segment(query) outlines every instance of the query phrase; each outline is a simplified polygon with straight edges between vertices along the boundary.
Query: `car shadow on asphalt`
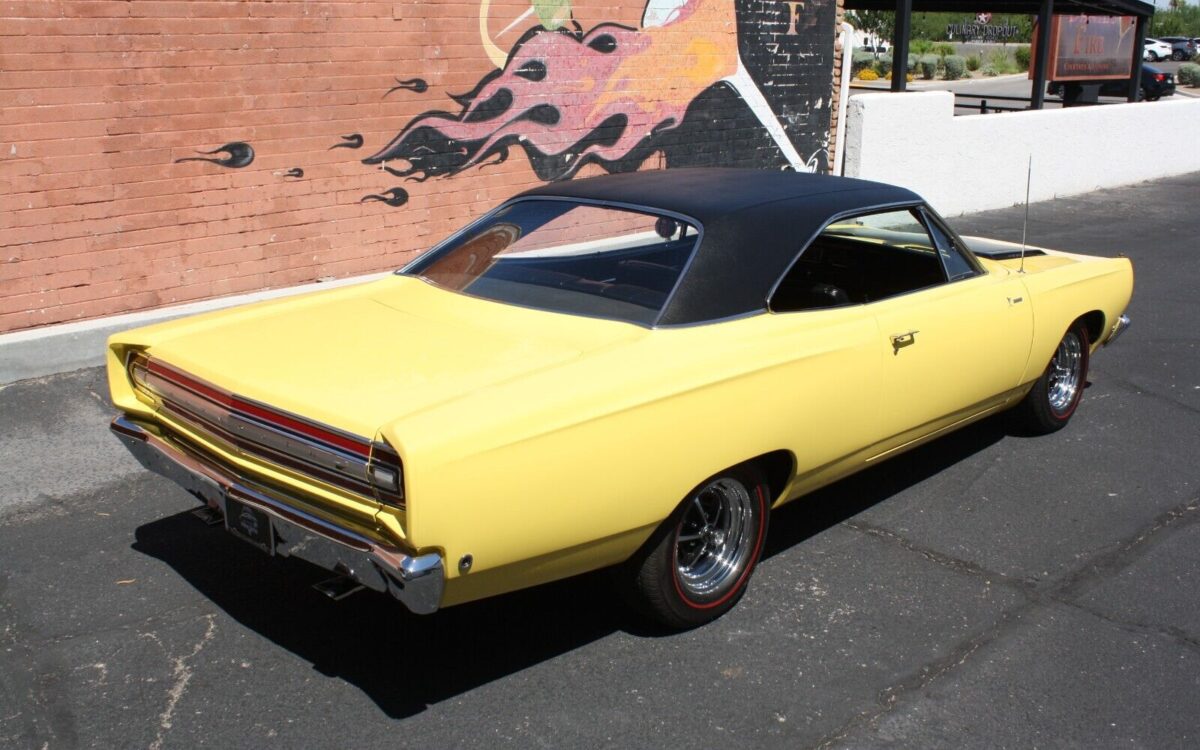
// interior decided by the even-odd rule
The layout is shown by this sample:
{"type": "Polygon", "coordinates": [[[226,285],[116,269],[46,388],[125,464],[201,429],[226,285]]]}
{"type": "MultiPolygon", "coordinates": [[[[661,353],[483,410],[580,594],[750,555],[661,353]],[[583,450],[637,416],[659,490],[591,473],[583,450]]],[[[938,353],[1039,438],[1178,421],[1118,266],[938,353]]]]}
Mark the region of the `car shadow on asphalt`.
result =
{"type": "Polygon", "coordinates": [[[794,546],[941,472],[951,466],[995,444],[1006,436],[1019,438],[1031,436],[1017,428],[1007,413],[985,419],[827,486],[774,511],[763,558],[769,558],[794,546]]]}
{"type": "MultiPolygon", "coordinates": [[[[311,663],[316,671],[357,686],[391,718],[410,717],[433,705],[618,632],[647,637],[669,635],[641,624],[619,601],[602,571],[444,610],[430,616],[415,616],[387,596],[366,591],[335,602],[311,587],[329,574],[298,559],[270,558],[216,526],[207,526],[185,511],[138,527],[132,549],[165,562],[193,587],[239,623],[311,663]]],[[[1002,439],[1006,433],[1004,422],[992,418],[835,484],[774,512],[764,556],[777,555],[1002,439]]]]}

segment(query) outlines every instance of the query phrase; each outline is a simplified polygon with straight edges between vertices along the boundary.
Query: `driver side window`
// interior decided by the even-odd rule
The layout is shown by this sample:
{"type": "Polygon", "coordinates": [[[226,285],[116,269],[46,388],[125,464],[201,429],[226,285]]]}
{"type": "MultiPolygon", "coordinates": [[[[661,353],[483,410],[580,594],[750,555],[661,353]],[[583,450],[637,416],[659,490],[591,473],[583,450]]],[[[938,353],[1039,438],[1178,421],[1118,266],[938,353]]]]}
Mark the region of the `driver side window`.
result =
{"type": "Polygon", "coordinates": [[[773,312],[800,311],[869,303],[944,283],[946,278],[937,245],[916,212],[907,208],[883,212],[869,213],[837,220],[826,227],[801,253],[777,287],[768,304],[773,312]]]}

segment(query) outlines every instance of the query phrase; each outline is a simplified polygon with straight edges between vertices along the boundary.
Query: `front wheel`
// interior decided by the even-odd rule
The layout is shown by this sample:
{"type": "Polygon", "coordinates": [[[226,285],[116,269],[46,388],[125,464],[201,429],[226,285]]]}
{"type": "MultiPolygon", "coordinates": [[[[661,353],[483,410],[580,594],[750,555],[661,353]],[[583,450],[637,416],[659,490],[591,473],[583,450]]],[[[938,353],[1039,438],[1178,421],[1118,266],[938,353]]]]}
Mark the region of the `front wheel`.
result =
{"type": "Polygon", "coordinates": [[[1181,50],[1175,50],[1172,54],[1172,60],[1177,61],[1183,61],[1185,58],[1185,53],[1181,50]]]}
{"type": "Polygon", "coordinates": [[[689,629],[716,619],[734,606],[743,594],[762,551],[768,523],[769,491],[759,472],[750,467],[743,466],[723,472],[704,482],[682,502],[641,549],[621,570],[626,595],[633,606],[654,621],[673,629],[689,629]]]}
{"type": "Polygon", "coordinates": [[[1068,330],[1059,344],[1049,364],[1025,398],[1018,406],[1015,414],[1025,428],[1036,434],[1046,434],[1059,430],[1067,424],[1079,404],[1085,387],[1089,362],[1089,339],[1087,330],[1082,322],[1076,321],[1068,330]]]}

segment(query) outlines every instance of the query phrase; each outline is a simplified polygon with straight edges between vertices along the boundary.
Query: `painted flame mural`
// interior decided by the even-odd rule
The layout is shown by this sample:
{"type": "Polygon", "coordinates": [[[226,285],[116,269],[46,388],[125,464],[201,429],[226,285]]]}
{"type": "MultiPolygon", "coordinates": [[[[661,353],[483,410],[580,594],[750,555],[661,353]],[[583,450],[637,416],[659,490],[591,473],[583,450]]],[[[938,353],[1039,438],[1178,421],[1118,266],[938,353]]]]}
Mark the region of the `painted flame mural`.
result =
{"type": "MultiPolygon", "coordinates": [[[[486,33],[487,2],[482,3],[480,24],[485,50],[499,68],[483,77],[471,92],[452,98],[462,107],[458,112],[430,111],[415,117],[383,148],[362,161],[417,182],[507,160],[515,147],[522,150],[540,180],[566,180],[592,162],[610,172],[634,170],[655,151],[664,151],[669,165],[712,161],[712,155],[683,153],[686,146],[704,142],[708,129],[721,120],[730,131],[754,131],[770,140],[776,163],[809,172],[823,167],[827,140],[833,25],[833,0],[789,2],[714,0],[649,0],[638,28],[603,22],[584,32],[559,2],[549,12],[537,2],[517,23],[536,12],[543,22],[525,32],[505,56],[486,33]],[[778,115],[755,79],[765,75],[777,89],[788,78],[787,68],[815,56],[826,46],[825,60],[806,60],[821,76],[786,88],[790,104],[778,115]],[[807,130],[812,155],[802,158],[784,124],[807,130]],[[739,122],[728,122],[731,108],[720,88],[740,99],[739,122]],[[791,42],[796,53],[784,50],[791,42]]],[[[734,140],[753,139],[744,132],[732,132],[734,140]]],[[[745,163],[735,157],[719,159],[718,163],[745,163]]]]}
{"type": "MultiPolygon", "coordinates": [[[[747,166],[815,171],[825,168],[832,86],[835,0],[647,0],[637,27],[604,21],[585,31],[574,18],[570,0],[536,0],[499,35],[528,27],[506,53],[488,34],[490,0],[481,0],[478,22],[483,55],[495,66],[469,92],[452,97],[459,111],[430,110],[410,119],[388,143],[361,162],[415,183],[504,162],[518,148],[541,181],[570,179],[588,164],[609,172],[634,171],[657,152],[665,166],[747,166]]],[[[243,168],[255,158],[250,143],[235,141],[178,161],[206,161],[225,168],[243,168]]],[[[410,196],[404,187],[380,186],[359,201],[401,207],[410,196]]],[[[396,78],[382,96],[422,95],[431,87],[425,78],[396,78]]],[[[362,133],[341,134],[327,149],[358,149],[367,145],[362,133]]],[[[303,167],[277,173],[285,178],[303,179],[303,167]]]]}

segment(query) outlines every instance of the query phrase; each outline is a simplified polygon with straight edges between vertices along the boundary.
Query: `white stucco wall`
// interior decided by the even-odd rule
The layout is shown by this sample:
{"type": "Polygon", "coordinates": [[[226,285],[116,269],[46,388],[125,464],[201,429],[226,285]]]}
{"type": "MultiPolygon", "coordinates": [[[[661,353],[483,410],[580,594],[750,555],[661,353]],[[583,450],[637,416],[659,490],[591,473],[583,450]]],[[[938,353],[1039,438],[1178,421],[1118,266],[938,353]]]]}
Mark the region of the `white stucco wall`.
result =
{"type": "Polygon", "coordinates": [[[864,94],[851,97],[848,107],[844,175],[901,185],[916,191],[945,216],[1008,206],[1024,202],[1028,159],[1032,154],[1031,202],[1200,170],[1200,99],[1173,98],[1161,101],[954,117],[952,92],[928,92],[864,94]]]}

